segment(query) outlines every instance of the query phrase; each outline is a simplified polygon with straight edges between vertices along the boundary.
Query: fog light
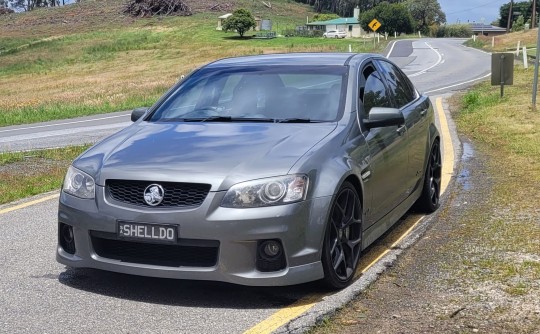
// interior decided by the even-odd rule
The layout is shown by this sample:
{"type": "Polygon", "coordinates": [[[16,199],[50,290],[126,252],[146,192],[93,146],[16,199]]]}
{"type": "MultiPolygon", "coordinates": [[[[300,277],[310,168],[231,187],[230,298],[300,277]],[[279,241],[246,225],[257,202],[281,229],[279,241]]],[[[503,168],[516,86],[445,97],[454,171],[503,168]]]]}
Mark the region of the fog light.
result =
{"type": "Polygon", "coordinates": [[[74,255],[76,251],[74,236],[73,227],[69,225],[61,223],[59,223],[58,236],[60,246],[61,246],[66,253],[74,255]]]}
{"type": "Polygon", "coordinates": [[[63,225],[62,230],[62,237],[63,237],[65,242],[68,243],[72,243],[74,239],[73,231],[71,226],[67,225],[63,225]]]}
{"type": "Polygon", "coordinates": [[[256,267],[258,271],[265,272],[272,272],[282,270],[286,268],[285,250],[280,240],[276,239],[270,239],[266,240],[260,240],[258,243],[258,247],[256,263],[256,267]]]}
{"type": "Polygon", "coordinates": [[[281,248],[279,243],[275,241],[271,240],[272,241],[268,241],[264,242],[263,247],[263,251],[267,256],[272,258],[273,257],[277,256],[281,252],[281,248]]]}

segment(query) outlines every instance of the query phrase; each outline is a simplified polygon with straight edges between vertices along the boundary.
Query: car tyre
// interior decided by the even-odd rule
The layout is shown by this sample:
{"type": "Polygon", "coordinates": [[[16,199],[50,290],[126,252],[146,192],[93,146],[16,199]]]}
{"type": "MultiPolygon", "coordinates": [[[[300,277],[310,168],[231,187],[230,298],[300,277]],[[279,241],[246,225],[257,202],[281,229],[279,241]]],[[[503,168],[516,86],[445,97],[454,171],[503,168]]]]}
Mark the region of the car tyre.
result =
{"type": "Polygon", "coordinates": [[[337,39],[340,37],[337,35],[335,35],[334,38],[337,39]]]}
{"type": "Polygon", "coordinates": [[[325,277],[322,282],[324,286],[332,290],[341,289],[349,285],[353,279],[358,265],[358,260],[361,252],[362,230],[362,206],[357,191],[351,183],[345,182],[340,188],[332,204],[323,242],[322,257],[322,263],[325,277]]]}
{"type": "Polygon", "coordinates": [[[425,174],[422,193],[416,203],[416,208],[420,211],[427,213],[431,213],[437,210],[440,205],[440,193],[442,169],[440,146],[439,142],[437,139],[433,145],[430,152],[428,163],[425,174]]]}

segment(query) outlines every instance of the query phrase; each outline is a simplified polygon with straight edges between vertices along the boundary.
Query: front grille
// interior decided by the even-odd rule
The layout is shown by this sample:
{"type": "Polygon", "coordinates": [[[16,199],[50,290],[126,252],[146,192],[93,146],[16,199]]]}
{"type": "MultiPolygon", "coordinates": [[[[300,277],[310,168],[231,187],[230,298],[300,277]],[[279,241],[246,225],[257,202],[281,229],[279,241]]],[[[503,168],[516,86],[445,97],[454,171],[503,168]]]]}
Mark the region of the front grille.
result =
{"type": "Polygon", "coordinates": [[[154,207],[195,207],[200,206],[205,199],[211,187],[207,184],[184,183],[162,182],[140,181],[122,180],[106,180],[106,186],[107,192],[112,199],[124,203],[133,205],[149,207],[144,198],[144,191],[150,185],[155,183],[161,185],[164,190],[164,197],[162,202],[154,207]]]}
{"type": "Polygon", "coordinates": [[[212,267],[216,265],[218,257],[219,247],[219,241],[211,240],[191,240],[179,241],[179,244],[157,244],[142,242],[137,242],[103,238],[95,234],[97,233],[91,233],[91,239],[94,250],[100,257],[112,259],[130,263],[174,267],[212,267]]]}

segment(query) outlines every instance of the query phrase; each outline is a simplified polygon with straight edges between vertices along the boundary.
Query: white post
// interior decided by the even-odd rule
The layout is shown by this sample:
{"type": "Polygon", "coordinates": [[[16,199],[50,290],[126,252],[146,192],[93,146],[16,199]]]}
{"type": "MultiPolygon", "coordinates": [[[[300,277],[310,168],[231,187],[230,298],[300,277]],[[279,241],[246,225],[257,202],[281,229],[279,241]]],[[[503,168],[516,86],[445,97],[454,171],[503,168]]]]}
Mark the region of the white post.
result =
{"type": "Polygon", "coordinates": [[[492,37],[492,48],[494,48],[495,44],[495,37],[492,37]]]}
{"type": "Polygon", "coordinates": [[[349,45],[349,53],[353,52],[352,51],[352,47],[350,43],[349,45]]]}
{"type": "Polygon", "coordinates": [[[516,52],[516,55],[519,56],[520,50],[520,41],[518,41],[516,52]]]}
{"type": "Polygon", "coordinates": [[[528,67],[528,59],[527,50],[526,46],[523,46],[523,56],[524,68],[527,69],[528,67]]]}
{"type": "Polygon", "coordinates": [[[389,35],[386,31],[385,33],[385,40],[388,40],[388,35],[389,35]]]}
{"type": "Polygon", "coordinates": [[[421,34],[420,30],[418,33],[420,39],[422,37],[421,34]]]}
{"type": "Polygon", "coordinates": [[[381,34],[377,33],[377,43],[380,43],[380,35],[381,34]]]}
{"type": "Polygon", "coordinates": [[[395,34],[395,39],[397,39],[397,32],[393,33],[395,34]]]}

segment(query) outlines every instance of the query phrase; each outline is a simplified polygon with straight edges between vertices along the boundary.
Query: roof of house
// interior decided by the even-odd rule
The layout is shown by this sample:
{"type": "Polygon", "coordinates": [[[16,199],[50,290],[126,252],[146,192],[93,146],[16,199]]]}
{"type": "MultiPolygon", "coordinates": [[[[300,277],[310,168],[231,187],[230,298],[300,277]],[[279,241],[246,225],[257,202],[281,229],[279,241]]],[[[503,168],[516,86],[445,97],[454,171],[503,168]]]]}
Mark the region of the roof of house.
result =
{"type": "Polygon", "coordinates": [[[349,17],[347,18],[339,18],[331,20],[325,21],[318,21],[307,23],[307,25],[321,26],[324,25],[336,25],[355,24],[359,24],[359,22],[357,18],[353,17],[349,17]]]}
{"type": "Polygon", "coordinates": [[[499,27],[491,25],[480,23],[470,23],[471,28],[473,32],[506,32],[506,28],[499,27]]]}

